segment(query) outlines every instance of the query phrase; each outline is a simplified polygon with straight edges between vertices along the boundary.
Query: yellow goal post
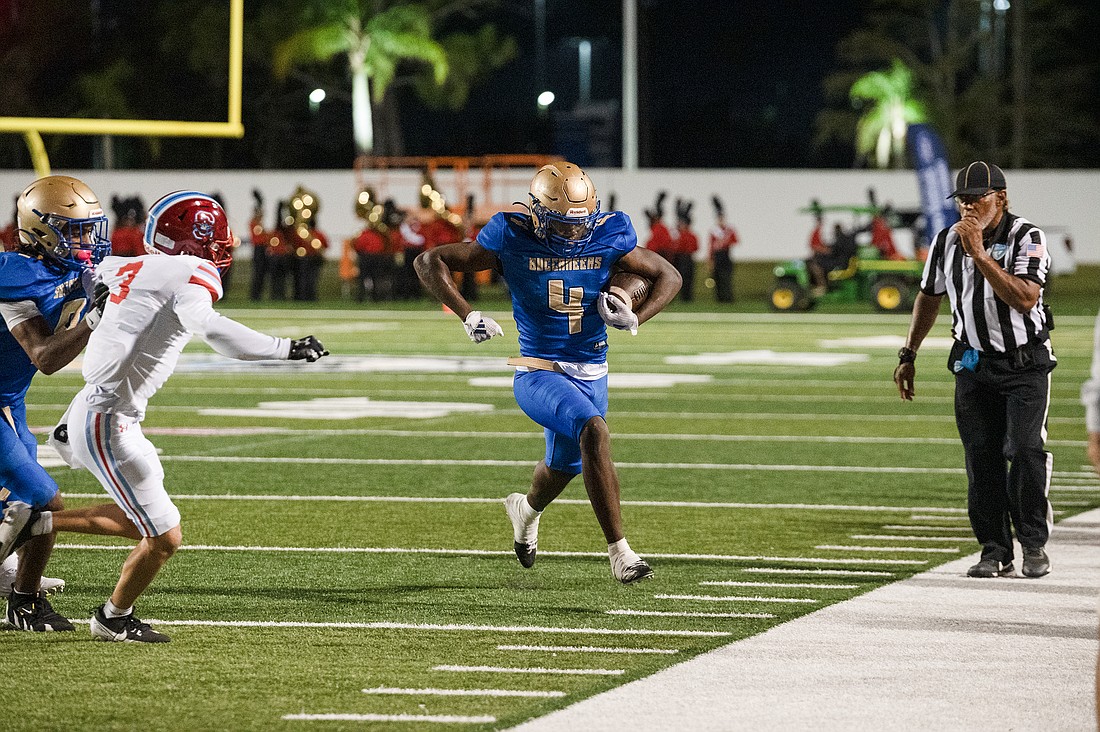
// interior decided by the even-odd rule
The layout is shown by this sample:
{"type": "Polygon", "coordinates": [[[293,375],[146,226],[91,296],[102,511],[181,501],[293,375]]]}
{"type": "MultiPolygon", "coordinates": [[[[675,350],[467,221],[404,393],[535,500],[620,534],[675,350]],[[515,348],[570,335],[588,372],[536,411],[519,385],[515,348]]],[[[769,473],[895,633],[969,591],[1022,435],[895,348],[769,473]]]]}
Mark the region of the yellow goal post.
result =
{"type": "Polygon", "coordinates": [[[57,118],[43,117],[0,117],[0,133],[23,133],[37,174],[41,177],[50,173],[50,165],[40,134],[109,135],[155,137],[205,137],[242,138],[245,131],[241,120],[242,98],[244,0],[230,0],[228,91],[228,120],[223,122],[57,118]]]}

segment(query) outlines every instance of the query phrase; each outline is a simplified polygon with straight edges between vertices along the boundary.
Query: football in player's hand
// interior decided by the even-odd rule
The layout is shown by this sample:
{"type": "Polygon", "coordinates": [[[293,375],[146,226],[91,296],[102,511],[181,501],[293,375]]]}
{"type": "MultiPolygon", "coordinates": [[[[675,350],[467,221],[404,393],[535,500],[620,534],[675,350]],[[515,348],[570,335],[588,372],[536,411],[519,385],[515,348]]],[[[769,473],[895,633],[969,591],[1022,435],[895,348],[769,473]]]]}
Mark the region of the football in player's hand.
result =
{"type": "Polygon", "coordinates": [[[649,296],[652,286],[652,282],[638,274],[626,271],[618,271],[613,274],[604,289],[611,294],[618,296],[622,301],[629,304],[632,310],[636,312],[638,308],[649,296]]]}

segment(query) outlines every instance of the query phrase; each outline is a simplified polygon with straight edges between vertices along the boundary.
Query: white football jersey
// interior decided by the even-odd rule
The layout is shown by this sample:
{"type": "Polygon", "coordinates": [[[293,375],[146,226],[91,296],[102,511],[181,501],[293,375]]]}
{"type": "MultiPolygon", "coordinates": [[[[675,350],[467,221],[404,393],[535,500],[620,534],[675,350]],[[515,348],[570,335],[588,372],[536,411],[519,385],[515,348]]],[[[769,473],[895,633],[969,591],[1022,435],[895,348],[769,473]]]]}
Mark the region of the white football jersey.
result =
{"type": "Polygon", "coordinates": [[[151,254],[137,257],[108,257],[96,268],[96,278],[109,286],[111,292],[100,323],[89,339],[82,370],[88,387],[85,391],[90,411],[119,413],[142,419],[149,399],[165,382],[174,370],[181,351],[195,333],[219,353],[242,360],[287,359],[291,341],[259,333],[218,314],[211,305],[223,295],[220,273],[211,262],[195,256],[151,254]]]}

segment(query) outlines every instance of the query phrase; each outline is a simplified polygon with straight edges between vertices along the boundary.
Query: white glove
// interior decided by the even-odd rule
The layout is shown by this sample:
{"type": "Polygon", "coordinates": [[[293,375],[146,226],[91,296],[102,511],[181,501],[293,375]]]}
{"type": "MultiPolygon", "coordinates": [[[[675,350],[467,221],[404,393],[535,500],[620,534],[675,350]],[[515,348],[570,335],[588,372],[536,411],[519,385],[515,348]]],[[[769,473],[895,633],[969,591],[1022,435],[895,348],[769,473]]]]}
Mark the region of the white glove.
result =
{"type": "Polygon", "coordinates": [[[500,325],[494,319],[487,317],[483,317],[480,311],[471,311],[464,320],[464,327],[471,340],[476,343],[481,343],[495,336],[503,335],[503,331],[500,325]]]}
{"type": "Polygon", "coordinates": [[[617,296],[606,292],[599,292],[597,304],[597,309],[600,316],[607,325],[620,330],[629,330],[632,335],[636,335],[639,324],[637,316],[626,303],[617,296]]]}
{"type": "Polygon", "coordinates": [[[104,309],[110,294],[109,288],[104,282],[96,282],[94,286],[94,292],[91,309],[85,315],[84,320],[90,329],[94,331],[101,320],[104,309]]]}

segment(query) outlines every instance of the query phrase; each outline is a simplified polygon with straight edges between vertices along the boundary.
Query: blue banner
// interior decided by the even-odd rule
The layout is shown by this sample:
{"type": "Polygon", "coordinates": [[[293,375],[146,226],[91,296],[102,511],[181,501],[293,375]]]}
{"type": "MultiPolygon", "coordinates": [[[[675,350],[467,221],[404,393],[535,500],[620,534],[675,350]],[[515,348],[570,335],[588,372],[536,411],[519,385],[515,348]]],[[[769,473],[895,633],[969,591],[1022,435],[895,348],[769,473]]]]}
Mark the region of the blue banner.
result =
{"type": "Polygon", "coordinates": [[[921,201],[921,205],[926,224],[925,231],[925,247],[929,244],[939,231],[950,226],[961,219],[953,202],[949,197],[953,189],[951,174],[947,162],[945,149],[941,139],[932,126],[927,124],[915,124],[909,126],[907,131],[909,148],[913,154],[921,201]]]}

